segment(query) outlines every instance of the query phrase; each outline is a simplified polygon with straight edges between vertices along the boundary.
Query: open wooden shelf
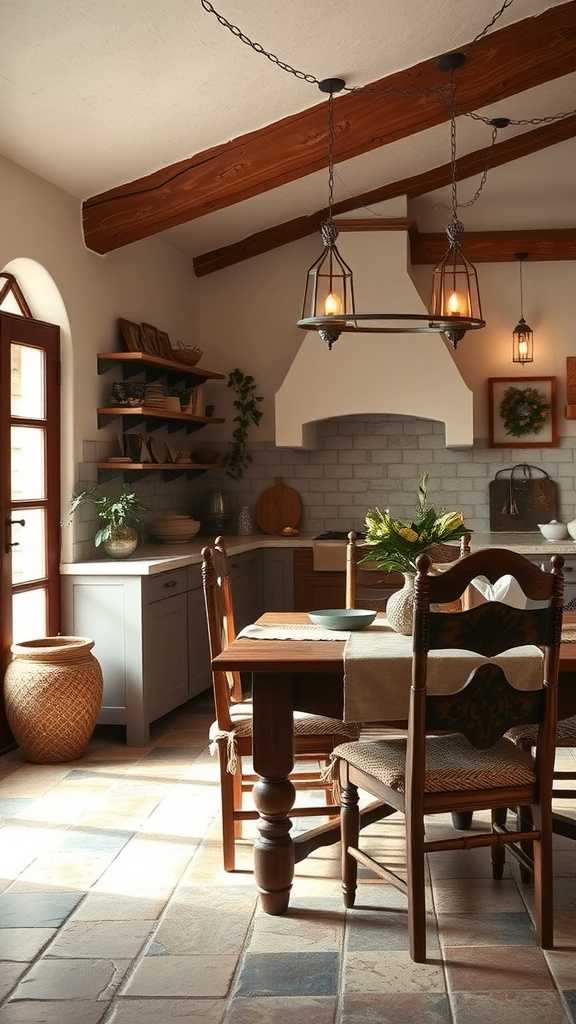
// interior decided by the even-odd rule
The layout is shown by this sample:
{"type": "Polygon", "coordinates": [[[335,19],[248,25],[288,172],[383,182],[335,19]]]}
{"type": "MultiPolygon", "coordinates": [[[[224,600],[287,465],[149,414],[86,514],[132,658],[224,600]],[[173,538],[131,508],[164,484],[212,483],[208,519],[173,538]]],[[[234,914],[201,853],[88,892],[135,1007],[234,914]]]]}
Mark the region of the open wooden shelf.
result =
{"type": "Polygon", "coordinates": [[[146,463],[110,462],[104,461],[97,463],[97,470],[104,472],[118,474],[123,474],[159,472],[167,476],[177,477],[183,474],[189,474],[200,475],[211,470],[222,468],[222,462],[204,464],[200,463],[146,463]]]}
{"type": "Polygon", "coordinates": [[[226,379],[226,375],[197,365],[193,366],[187,363],[171,360],[141,352],[106,352],[98,354],[98,373],[104,372],[113,365],[120,364],[126,369],[136,372],[147,369],[152,370],[157,374],[162,372],[176,374],[180,376],[187,376],[198,381],[218,381],[226,379]]]}
{"type": "Polygon", "coordinates": [[[209,424],[221,424],[225,422],[224,418],[201,416],[197,416],[181,412],[173,412],[153,407],[140,406],[134,407],[118,406],[98,407],[98,418],[115,416],[132,418],[136,420],[157,421],[159,425],[164,423],[170,425],[175,429],[186,427],[197,429],[209,424]]]}

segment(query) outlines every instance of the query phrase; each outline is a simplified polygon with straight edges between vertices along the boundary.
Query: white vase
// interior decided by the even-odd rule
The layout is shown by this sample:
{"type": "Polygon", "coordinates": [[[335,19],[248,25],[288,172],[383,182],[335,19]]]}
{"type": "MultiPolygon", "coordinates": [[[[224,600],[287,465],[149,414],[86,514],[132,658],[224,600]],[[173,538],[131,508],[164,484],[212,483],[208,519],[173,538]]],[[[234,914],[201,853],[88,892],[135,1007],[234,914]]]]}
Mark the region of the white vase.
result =
{"type": "Polygon", "coordinates": [[[125,559],[131,556],[137,548],[139,541],[138,532],[132,527],[119,527],[112,530],[110,538],[102,544],[105,553],[110,557],[118,559],[125,559]]]}
{"type": "Polygon", "coordinates": [[[404,573],[404,586],[389,597],[386,606],[386,617],[393,630],[404,635],[412,635],[413,631],[414,609],[414,589],[415,577],[413,573],[404,573]]]}

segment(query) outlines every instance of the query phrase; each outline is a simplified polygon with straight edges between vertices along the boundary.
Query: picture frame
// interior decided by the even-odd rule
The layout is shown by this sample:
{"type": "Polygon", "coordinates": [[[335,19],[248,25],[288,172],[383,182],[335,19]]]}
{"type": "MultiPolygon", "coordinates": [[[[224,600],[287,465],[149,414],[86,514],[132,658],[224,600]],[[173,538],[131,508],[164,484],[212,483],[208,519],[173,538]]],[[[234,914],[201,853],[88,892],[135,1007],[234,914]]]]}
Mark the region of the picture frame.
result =
{"type": "Polygon", "coordinates": [[[156,342],[158,354],[167,359],[172,359],[173,357],[172,349],[169,336],[167,332],[156,329],[156,342]]]}
{"type": "Polygon", "coordinates": [[[159,347],[156,327],[143,321],[140,326],[141,327],[142,347],[143,351],[150,355],[161,355],[159,347]]]}
{"type": "Polygon", "coordinates": [[[559,443],[557,408],[557,378],[553,376],[512,376],[488,378],[489,442],[491,448],[534,448],[557,447],[559,443]],[[528,416],[532,416],[537,420],[544,416],[543,422],[531,430],[529,425],[528,416]],[[538,395],[548,407],[546,411],[538,409],[538,395]],[[514,420],[520,433],[516,433],[506,424],[514,420]],[[522,403],[521,392],[528,392],[527,401],[522,403]],[[507,399],[507,410],[503,411],[502,404],[507,399]]]}
{"type": "Polygon", "coordinates": [[[126,351],[133,352],[142,351],[142,343],[141,328],[139,324],[128,320],[124,318],[118,318],[118,327],[121,341],[126,351]]]}

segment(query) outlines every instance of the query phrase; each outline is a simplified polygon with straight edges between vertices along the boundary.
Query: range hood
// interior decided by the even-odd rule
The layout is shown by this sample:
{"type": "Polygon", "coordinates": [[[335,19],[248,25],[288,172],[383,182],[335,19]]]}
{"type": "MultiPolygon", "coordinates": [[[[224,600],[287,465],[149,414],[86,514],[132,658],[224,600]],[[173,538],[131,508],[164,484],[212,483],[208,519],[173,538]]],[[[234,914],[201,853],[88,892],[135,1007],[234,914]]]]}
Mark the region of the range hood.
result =
{"type": "MultiPolygon", "coordinates": [[[[358,414],[395,414],[435,420],[445,423],[447,446],[471,446],[473,442],[473,394],[463,379],[451,351],[440,335],[421,334],[374,335],[364,334],[342,335],[330,352],[315,332],[308,332],[304,339],[276,396],[276,446],[316,448],[316,424],[322,420],[358,414]]],[[[426,309],[409,273],[410,248],[408,230],[365,230],[366,219],[359,221],[358,230],[348,228],[339,236],[339,248],[355,274],[356,308],[425,313],[426,309]]],[[[406,207],[402,210],[395,206],[393,216],[405,216],[406,207]]]]}

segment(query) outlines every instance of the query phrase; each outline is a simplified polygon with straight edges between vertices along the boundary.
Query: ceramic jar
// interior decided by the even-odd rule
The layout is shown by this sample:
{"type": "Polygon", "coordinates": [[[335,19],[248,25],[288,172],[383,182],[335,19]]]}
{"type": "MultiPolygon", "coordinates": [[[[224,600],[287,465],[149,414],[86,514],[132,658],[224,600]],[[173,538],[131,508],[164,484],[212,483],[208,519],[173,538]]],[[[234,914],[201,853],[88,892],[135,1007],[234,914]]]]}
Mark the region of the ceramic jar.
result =
{"type": "Polygon", "coordinates": [[[415,575],[410,573],[404,573],[404,586],[389,597],[386,606],[386,617],[391,627],[397,632],[404,635],[412,635],[413,631],[415,584],[415,575]]]}
{"type": "Polygon", "coordinates": [[[124,559],[130,557],[137,548],[139,541],[138,531],[132,527],[124,527],[113,530],[109,540],[103,542],[102,547],[108,556],[118,559],[124,559]]]}
{"type": "Polygon", "coordinates": [[[248,506],[241,506],[238,519],[238,535],[243,536],[248,536],[254,533],[254,526],[250,510],[248,506]]]}
{"type": "Polygon", "coordinates": [[[101,667],[92,653],[93,641],[83,637],[55,636],[19,643],[12,647],[13,660],[8,666],[4,680],[6,711],[9,726],[25,757],[31,762],[43,764],[73,761],[83,754],[92,734],[101,705],[103,685],[101,667]]]}

